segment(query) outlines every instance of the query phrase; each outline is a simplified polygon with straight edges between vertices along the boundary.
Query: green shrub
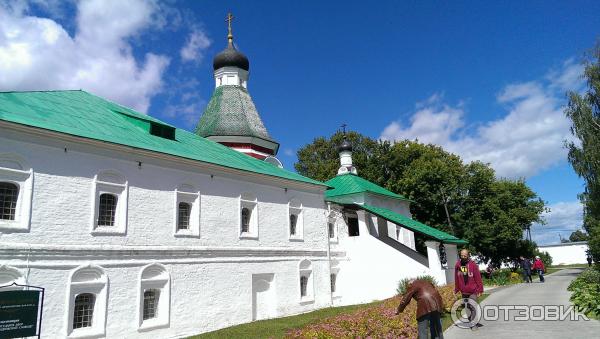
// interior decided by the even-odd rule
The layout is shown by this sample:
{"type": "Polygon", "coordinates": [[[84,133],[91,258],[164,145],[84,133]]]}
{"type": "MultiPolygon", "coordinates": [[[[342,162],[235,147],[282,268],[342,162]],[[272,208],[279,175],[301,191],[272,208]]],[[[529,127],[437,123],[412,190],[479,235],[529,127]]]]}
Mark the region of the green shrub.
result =
{"type": "Polygon", "coordinates": [[[397,292],[400,295],[405,293],[408,288],[409,282],[414,279],[417,280],[424,280],[428,281],[434,285],[435,286],[439,285],[438,284],[436,280],[433,276],[427,275],[420,275],[422,276],[418,276],[415,278],[405,278],[399,281],[397,292]]]}
{"type": "Polygon", "coordinates": [[[552,259],[551,255],[547,252],[540,252],[540,251],[536,249],[535,254],[536,256],[540,256],[540,258],[544,264],[545,267],[547,268],[551,266],[552,264],[552,259]]]}
{"type": "Polygon", "coordinates": [[[491,275],[491,276],[483,278],[483,284],[487,286],[501,286],[511,284],[520,283],[522,280],[522,269],[516,269],[504,268],[502,269],[494,270],[491,275]]]}
{"type": "Polygon", "coordinates": [[[600,317],[600,272],[594,269],[587,269],[573,281],[572,281],[568,288],[568,290],[573,292],[571,298],[571,300],[574,304],[577,310],[587,315],[591,315],[595,317],[600,317]]]}

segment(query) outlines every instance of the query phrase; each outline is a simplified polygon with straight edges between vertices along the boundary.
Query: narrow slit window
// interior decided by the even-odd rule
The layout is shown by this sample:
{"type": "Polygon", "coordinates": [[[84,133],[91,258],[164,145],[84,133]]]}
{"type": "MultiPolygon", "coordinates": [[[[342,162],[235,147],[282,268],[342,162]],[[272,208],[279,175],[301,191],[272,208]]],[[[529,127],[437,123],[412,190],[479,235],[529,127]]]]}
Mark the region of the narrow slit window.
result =
{"type": "Polygon", "coordinates": [[[241,213],[241,233],[245,233],[249,232],[250,226],[250,220],[251,212],[249,208],[243,207],[241,213]]]}
{"type": "Polygon", "coordinates": [[[335,232],[334,234],[335,229],[334,228],[334,224],[332,223],[328,223],[328,230],[329,238],[334,238],[335,236],[335,232]]]}
{"type": "Polygon", "coordinates": [[[117,196],[112,194],[104,193],[100,195],[99,203],[98,222],[98,226],[114,226],[117,206],[117,196]]]}
{"type": "Polygon", "coordinates": [[[150,289],[145,291],[144,291],[143,314],[143,320],[151,319],[157,317],[158,313],[158,304],[160,293],[160,291],[155,289],[150,289]]]}
{"type": "Polygon", "coordinates": [[[296,235],[297,217],[297,215],[293,214],[291,214],[290,217],[290,235],[296,235]]]}
{"type": "Polygon", "coordinates": [[[300,279],[300,283],[301,297],[305,297],[307,296],[307,292],[308,278],[307,276],[301,276],[300,279]]]}
{"type": "Polygon", "coordinates": [[[19,190],[18,186],[12,183],[2,182],[0,185],[0,219],[5,220],[15,220],[16,212],[16,208],[19,190]]]}
{"type": "Polygon", "coordinates": [[[189,203],[181,202],[180,202],[178,208],[178,222],[177,229],[180,230],[188,230],[190,225],[191,206],[189,203]]]}
{"type": "Polygon", "coordinates": [[[93,326],[92,325],[94,308],[95,300],[95,295],[90,293],[84,293],[76,296],[74,304],[73,325],[73,329],[89,327],[93,326]]]}
{"type": "Polygon", "coordinates": [[[330,277],[331,288],[331,292],[336,292],[336,278],[337,278],[336,274],[331,274],[330,277]]]}

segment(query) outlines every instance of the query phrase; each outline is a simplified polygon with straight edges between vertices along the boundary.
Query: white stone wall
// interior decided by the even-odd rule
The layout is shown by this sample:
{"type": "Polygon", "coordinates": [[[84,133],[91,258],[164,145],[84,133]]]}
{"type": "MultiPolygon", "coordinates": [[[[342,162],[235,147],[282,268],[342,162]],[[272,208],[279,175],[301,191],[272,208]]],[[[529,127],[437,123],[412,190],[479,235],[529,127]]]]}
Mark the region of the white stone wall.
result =
{"type": "Polygon", "coordinates": [[[0,263],[17,269],[26,283],[46,288],[42,329],[44,338],[66,337],[69,316],[66,305],[70,273],[78,267],[91,264],[102,268],[108,279],[106,337],[180,337],[251,321],[253,316],[252,277],[257,274],[272,274],[274,316],[290,315],[330,305],[329,266],[327,259],[327,232],[323,196],[319,189],[302,189],[280,180],[270,184],[259,178],[216,171],[210,171],[138,154],[135,150],[123,151],[4,131],[0,139],[0,154],[18,154],[33,168],[33,196],[29,231],[0,230],[0,263]],[[116,170],[127,182],[127,221],[125,234],[99,235],[91,233],[93,180],[100,170],[116,170]],[[170,308],[169,327],[139,332],[139,275],[143,267],[154,263],[163,264],[170,275],[170,308]],[[200,193],[200,235],[195,237],[174,237],[175,189],[182,184],[194,186],[200,193]],[[258,239],[242,239],[239,235],[240,195],[244,192],[252,193],[258,200],[258,239]],[[303,239],[289,240],[288,202],[293,199],[302,203],[303,239]],[[313,295],[312,300],[300,300],[299,263],[305,258],[311,261],[313,295]]]}
{"type": "Polygon", "coordinates": [[[586,252],[588,248],[587,242],[574,242],[572,243],[566,243],[553,245],[541,246],[538,247],[540,251],[544,252],[548,252],[552,258],[552,264],[555,265],[582,264],[587,264],[587,256],[586,252]]]}

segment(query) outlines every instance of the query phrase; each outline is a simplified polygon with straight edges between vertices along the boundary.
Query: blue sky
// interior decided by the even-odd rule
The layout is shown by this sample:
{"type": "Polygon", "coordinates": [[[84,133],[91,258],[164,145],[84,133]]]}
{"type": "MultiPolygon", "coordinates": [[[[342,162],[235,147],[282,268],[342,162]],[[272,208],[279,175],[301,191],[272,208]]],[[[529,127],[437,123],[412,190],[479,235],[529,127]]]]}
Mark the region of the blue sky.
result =
{"type": "Polygon", "coordinates": [[[248,88],[270,134],[281,144],[279,158],[292,170],[296,151],[315,137],[331,135],[343,123],[364,135],[390,140],[406,138],[435,143],[470,160],[488,161],[502,177],[523,178],[550,205],[546,226],[534,226],[533,237],[540,243],[554,243],[581,226],[581,207],[576,198],[583,186],[567,163],[562,141],[569,138],[568,123],[562,113],[566,90],[583,91],[580,62],[582,54],[600,37],[600,1],[534,1],[505,3],[409,1],[381,1],[373,3],[354,1],[165,1],[41,1],[8,1],[0,5],[0,90],[83,89],[147,113],[183,128],[193,129],[213,91],[212,57],[226,46],[226,12],[233,11],[235,44],[250,58],[251,72],[248,88]]]}

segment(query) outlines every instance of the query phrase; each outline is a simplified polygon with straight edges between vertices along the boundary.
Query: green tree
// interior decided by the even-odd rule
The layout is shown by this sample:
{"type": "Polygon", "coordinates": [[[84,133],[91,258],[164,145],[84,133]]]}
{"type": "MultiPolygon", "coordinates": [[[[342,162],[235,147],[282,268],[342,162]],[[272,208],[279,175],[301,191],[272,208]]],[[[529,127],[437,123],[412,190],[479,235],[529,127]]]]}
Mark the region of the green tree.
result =
{"type": "Polygon", "coordinates": [[[584,72],[583,76],[586,81],[587,89],[585,93],[581,94],[572,91],[568,93],[568,104],[565,110],[565,114],[572,121],[571,132],[579,140],[565,143],[569,151],[568,159],[575,171],[585,181],[585,191],[579,196],[584,206],[584,228],[590,237],[588,244],[595,262],[600,261],[600,138],[600,40],[593,50],[588,54],[584,64],[584,72]]]}
{"type": "MultiPolygon", "coordinates": [[[[390,190],[401,194],[414,201],[410,208],[413,218],[431,226],[456,235],[469,241],[471,250],[480,253],[485,259],[490,259],[497,265],[508,258],[515,258],[522,254],[533,252],[535,245],[523,240],[523,230],[533,222],[541,222],[540,214],[544,209],[544,203],[523,181],[501,180],[496,179],[494,171],[489,165],[479,162],[465,163],[456,155],[447,152],[438,146],[405,140],[394,143],[377,141],[356,133],[349,133],[348,138],[354,145],[353,159],[360,176],[390,190]]],[[[340,132],[328,139],[321,136],[298,151],[298,162],[294,167],[301,174],[324,182],[336,175],[339,164],[338,146],[344,138],[340,132]]]]}
{"type": "Polygon", "coordinates": [[[588,234],[580,230],[575,230],[577,231],[572,232],[569,238],[570,242],[587,241],[588,239],[588,234]]]}

